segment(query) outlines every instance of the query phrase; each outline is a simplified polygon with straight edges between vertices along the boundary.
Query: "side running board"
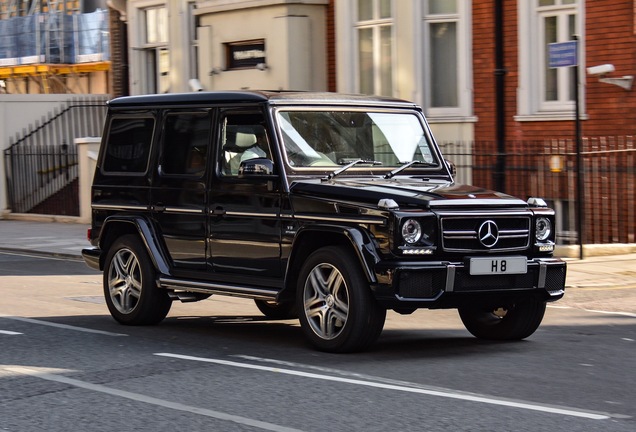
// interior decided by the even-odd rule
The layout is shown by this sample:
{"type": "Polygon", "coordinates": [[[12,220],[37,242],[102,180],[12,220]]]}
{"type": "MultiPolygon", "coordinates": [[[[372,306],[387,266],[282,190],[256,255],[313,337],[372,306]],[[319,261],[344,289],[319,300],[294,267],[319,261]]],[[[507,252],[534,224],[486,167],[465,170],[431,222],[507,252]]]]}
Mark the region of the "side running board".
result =
{"type": "Polygon", "coordinates": [[[165,289],[178,290],[208,294],[215,294],[263,300],[276,300],[279,291],[274,289],[267,289],[219,283],[179,279],[175,278],[162,276],[158,280],[158,286],[165,289]]]}

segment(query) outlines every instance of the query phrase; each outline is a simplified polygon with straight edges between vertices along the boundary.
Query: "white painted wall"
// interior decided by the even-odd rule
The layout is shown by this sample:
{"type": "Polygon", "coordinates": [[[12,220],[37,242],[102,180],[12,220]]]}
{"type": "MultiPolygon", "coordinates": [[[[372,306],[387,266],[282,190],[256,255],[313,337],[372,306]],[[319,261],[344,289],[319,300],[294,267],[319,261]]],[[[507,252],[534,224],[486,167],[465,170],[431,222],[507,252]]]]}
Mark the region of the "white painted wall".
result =
{"type": "Polygon", "coordinates": [[[254,1],[236,4],[220,5],[205,7],[204,3],[197,11],[203,28],[199,34],[200,55],[199,60],[199,76],[205,90],[260,89],[270,89],[326,91],[327,85],[326,46],[326,1],[254,1]],[[225,43],[263,39],[265,43],[267,69],[262,71],[255,68],[236,70],[227,70],[225,43]],[[209,74],[213,70],[220,72],[215,74],[209,74]]]}
{"type": "Polygon", "coordinates": [[[80,215],[78,221],[80,223],[90,223],[92,214],[91,205],[91,190],[93,178],[97,163],[97,159],[101,142],[101,138],[93,137],[87,138],[79,138],[75,140],[78,151],[79,179],[79,195],[80,215]]]}

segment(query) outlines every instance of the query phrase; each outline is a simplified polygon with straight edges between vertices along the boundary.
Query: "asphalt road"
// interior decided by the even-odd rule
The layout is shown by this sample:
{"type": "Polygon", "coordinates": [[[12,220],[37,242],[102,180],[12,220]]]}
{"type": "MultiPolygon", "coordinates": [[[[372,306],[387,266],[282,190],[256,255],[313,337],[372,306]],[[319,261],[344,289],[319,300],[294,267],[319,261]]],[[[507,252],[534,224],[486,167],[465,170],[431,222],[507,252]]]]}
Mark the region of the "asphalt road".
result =
{"type": "Polygon", "coordinates": [[[271,321],[263,318],[251,301],[215,296],[199,303],[175,303],[167,320],[155,327],[126,327],[113,322],[102,299],[101,275],[78,262],[0,253],[0,431],[264,431],[514,431],[636,431],[636,317],[607,310],[590,311],[557,303],[549,308],[543,325],[529,340],[513,343],[480,342],[463,329],[455,311],[419,311],[407,317],[390,312],[384,332],[373,349],[365,353],[342,355],[315,352],[304,342],[297,321],[271,321]]]}

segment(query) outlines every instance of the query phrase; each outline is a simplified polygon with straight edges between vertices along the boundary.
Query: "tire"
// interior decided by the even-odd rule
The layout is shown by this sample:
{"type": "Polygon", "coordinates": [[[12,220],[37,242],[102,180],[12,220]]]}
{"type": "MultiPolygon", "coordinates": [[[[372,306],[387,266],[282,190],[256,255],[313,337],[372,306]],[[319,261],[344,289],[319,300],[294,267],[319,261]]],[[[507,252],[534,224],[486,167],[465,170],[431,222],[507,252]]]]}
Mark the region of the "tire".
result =
{"type": "Polygon", "coordinates": [[[297,288],[297,308],[302,330],[309,342],[318,350],[330,352],[350,352],[361,351],[375,342],[383,329],[386,316],[386,309],[377,304],[371,293],[368,282],[361,270],[360,264],[345,247],[329,246],[317,250],[308,257],[300,270],[297,288]]]}
{"type": "Polygon", "coordinates": [[[466,329],[477,338],[489,340],[520,340],[528,337],[534,333],[542,322],[546,308],[546,302],[531,298],[526,298],[504,307],[487,309],[459,308],[459,315],[466,329]]]}
{"type": "Polygon", "coordinates": [[[103,286],[106,303],[113,318],[120,323],[128,325],[149,325],[156,324],[163,320],[169,312],[172,302],[167,291],[159,289],[156,285],[155,270],[147,252],[139,237],[135,235],[125,235],[115,241],[107,253],[103,278],[103,286]]]}
{"type": "Polygon", "coordinates": [[[296,305],[293,301],[289,302],[282,302],[278,303],[274,301],[258,300],[254,300],[257,307],[267,318],[274,319],[287,319],[298,318],[298,315],[296,311],[296,305]]]}

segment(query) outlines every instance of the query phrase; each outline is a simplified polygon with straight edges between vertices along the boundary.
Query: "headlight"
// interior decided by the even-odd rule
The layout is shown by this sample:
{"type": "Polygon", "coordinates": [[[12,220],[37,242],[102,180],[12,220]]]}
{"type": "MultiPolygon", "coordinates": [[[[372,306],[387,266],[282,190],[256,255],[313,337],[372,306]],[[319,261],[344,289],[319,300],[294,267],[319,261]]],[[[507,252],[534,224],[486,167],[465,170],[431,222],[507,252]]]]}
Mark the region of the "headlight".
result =
{"type": "Polygon", "coordinates": [[[412,219],[408,219],[403,223],[401,233],[402,237],[407,244],[413,244],[419,241],[422,235],[422,229],[420,223],[416,220],[412,219]]]}
{"type": "Polygon", "coordinates": [[[549,219],[545,217],[539,217],[536,221],[536,229],[535,233],[537,241],[544,241],[548,239],[551,235],[552,229],[551,223],[549,219]]]}

